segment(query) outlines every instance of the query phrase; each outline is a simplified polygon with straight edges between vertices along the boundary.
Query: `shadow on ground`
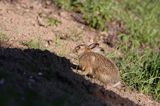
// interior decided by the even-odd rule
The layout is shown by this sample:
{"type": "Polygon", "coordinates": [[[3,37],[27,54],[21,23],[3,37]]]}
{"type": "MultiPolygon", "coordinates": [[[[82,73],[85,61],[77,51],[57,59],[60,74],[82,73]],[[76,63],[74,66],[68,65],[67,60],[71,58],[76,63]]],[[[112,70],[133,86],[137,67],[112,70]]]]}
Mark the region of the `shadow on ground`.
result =
{"type": "Polygon", "coordinates": [[[99,91],[93,90],[99,88],[99,85],[93,84],[85,79],[81,76],[73,72],[71,68],[75,67],[69,60],[64,57],[60,57],[55,54],[48,51],[47,50],[43,51],[36,49],[27,49],[23,50],[16,48],[5,48],[1,47],[0,50],[0,106],[57,106],[119,106],[138,106],[127,98],[123,98],[111,91],[105,90],[102,87],[99,91]]]}

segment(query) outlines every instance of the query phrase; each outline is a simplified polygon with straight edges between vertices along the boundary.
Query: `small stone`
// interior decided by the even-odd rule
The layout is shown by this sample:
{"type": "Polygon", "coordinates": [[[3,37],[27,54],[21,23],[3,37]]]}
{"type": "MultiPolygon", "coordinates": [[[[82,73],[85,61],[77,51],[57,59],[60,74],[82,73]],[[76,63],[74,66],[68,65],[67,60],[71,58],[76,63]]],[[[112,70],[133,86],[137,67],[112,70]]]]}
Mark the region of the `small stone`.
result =
{"type": "Polygon", "coordinates": [[[38,76],[39,74],[40,76],[44,74],[42,72],[38,72],[38,76]]]}
{"type": "Polygon", "coordinates": [[[34,76],[29,76],[30,79],[34,78],[32,77],[34,76]]]}
{"type": "Polygon", "coordinates": [[[23,75],[26,75],[26,72],[23,72],[23,75]]]}
{"type": "Polygon", "coordinates": [[[52,1],[51,0],[47,0],[46,3],[47,5],[51,5],[52,3],[52,1]]]}
{"type": "Polygon", "coordinates": [[[35,83],[35,80],[34,79],[30,79],[28,80],[32,83],[35,83]]]}
{"type": "Polygon", "coordinates": [[[37,15],[37,19],[39,26],[47,27],[48,26],[44,19],[42,17],[38,16],[37,15]]]}
{"type": "Polygon", "coordinates": [[[53,42],[53,40],[46,40],[46,44],[45,45],[46,47],[50,46],[53,42]]]}
{"type": "Polygon", "coordinates": [[[5,80],[3,77],[1,80],[0,78],[0,85],[4,84],[5,80]]]}

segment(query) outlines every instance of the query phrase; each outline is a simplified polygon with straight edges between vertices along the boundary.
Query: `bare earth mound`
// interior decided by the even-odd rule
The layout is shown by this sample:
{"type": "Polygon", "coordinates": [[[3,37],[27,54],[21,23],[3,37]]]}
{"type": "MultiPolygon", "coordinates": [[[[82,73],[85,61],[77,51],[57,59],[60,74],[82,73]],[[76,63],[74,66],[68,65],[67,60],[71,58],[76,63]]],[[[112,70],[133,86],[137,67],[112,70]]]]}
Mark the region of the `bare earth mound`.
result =
{"type": "Polygon", "coordinates": [[[72,58],[70,56],[71,50],[78,44],[83,42],[88,43],[92,37],[96,35],[95,31],[73,20],[70,14],[66,12],[58,10],[52,5],[48,2],[41,0],[21,0],[11,3],[9,3],[4,0],[0,1],[0,33],[6,35],[8,39],[6,41],[0,42],[0,101],[1,99],[0,105],[11,106],[33,105],[44,106],[64,106],[62,105],[69,106],[132,106],[137,106],[141,105],[146,106],[160,106],[160,104],[150,99],[150,97],[140,94],[136,92],[125,89],[120,89],[112,88],[108,89],[106,86],[102,86],[97,83],[94,83],[93,79],[86,78],[74,72],[73,69],[76,70],[76,66],[71,61],[72,58]],[[48,50],[32,49],[27,48],[34,45],[30,41],[37,40],[43,48],[48,50]]]}

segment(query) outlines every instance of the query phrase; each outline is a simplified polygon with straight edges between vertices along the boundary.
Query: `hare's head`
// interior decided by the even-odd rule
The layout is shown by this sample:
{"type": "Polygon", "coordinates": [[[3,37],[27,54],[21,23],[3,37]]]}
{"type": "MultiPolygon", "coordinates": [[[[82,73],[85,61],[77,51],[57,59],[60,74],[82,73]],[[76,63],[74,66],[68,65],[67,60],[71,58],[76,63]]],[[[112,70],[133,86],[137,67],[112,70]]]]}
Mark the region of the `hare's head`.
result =
{"type": "Polygon", "coordinates": [[[83,53],[90,52],[99,52],[103,50],[100,48],[98,43],[93,43],[89,45],[88,46],[84,44],[79,45],[74,48],[73,52],[79,54],[77,55],[82,55],[83,53]]]}
{"type": "Polygon", "coordinates": [[[79,55],[84,54],[82,53],[86,52],[91,50],[86,46],[88,45],[82,44],[77,46],[76,46],[73,51],[73,53],[77,53],[79,55]]]}

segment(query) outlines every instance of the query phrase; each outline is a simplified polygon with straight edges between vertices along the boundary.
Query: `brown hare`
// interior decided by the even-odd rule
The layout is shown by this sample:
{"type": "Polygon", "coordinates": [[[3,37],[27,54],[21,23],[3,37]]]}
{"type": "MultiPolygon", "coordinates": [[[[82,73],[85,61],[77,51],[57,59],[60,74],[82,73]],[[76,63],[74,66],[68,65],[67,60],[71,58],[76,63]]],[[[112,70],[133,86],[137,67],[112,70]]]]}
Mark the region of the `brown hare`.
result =
{"type": "Polygon", "coordinates": [[[73,52],[78,54],[79,58],[79,65],[82,70],[82,75],[86,75],[90,74],[91,75],[103,83],[109,85],[113,85],[111,86],[115,87],[121,84],[120,79],[119,71],[116,65],[109,59],[98,53],[96,53],[100,51],[100,48],[97,46],[100,44],[96,43],[94,43],[88,46],[84,44],[76,46],[73,51],[73,52]]]}

